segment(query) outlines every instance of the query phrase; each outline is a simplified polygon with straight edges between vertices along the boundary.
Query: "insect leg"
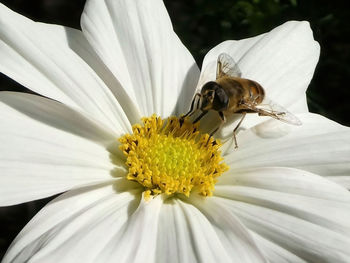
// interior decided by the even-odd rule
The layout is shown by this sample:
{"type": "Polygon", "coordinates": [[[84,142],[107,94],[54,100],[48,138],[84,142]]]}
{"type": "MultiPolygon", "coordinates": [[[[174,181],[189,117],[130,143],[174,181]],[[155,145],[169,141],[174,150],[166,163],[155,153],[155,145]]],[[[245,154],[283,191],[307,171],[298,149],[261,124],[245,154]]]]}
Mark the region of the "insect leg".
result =
{"type": "Polygon", "coordinates": [[[237,125],[234,129],[233,132],[233,136],[235,144],[235,149],[239,148],[238,147],[236,136],[236,133],[241,124],[244,119],[246,115],[246,112],[242,112],[242,117],[238,124],[237,125]]]}
{"type": "MultiPolygon", "coordinates": [[[[241,105],[246,106],[244,107],[256,113],[258,113],[259,116],[268,116],[274,118],[278,120],[281,120],[281,116],[282,117],[287,113],[285,112],[278,112],[273,110],[271,106],[272,105],[265,105],[268,106],[271,108],[271,111],[270,111],[256,107],[256,105],[247,103],[246,102],[242,102],[241,105]]],[[[262,105],[261,103],[260,105],[262,105]]]]}
{"type": "Polygon", "coordinates": [[[207,145],[208,143],[209,142],[211,137],[219,130],[226,121],[226,119],[223,113],[224,112],[219,111],[221,112],[218,112],[219,116],[220,116],[221,122],[216,129],[215,129],[211,132],[209,138],[208,136],[207,145]]]}
{"type": "Polygon", "coordinates": [[[200,99],[197,101],[197,104],[195,109],[194,109],[196,98],[198,97],[200,98],[201,96],[201,94],[200,93],[196,93],[192,101],[191,106],[189,112],[188,112],[180,118],[182,119],[186,118],[185,117],[193,115],[199,107],[199,103],[200,99]]]}
{"type": "Polygon", "coordinates": [[[274,118],[278,120],[281,120],[281,116],[282,117],[287,113],[285,112],[280,112],[274,111],[272,108],[271,111],[266,111],[268,110],[261,109],[254,107],[254,111],[260,116],[268,116],[274,118]]]}
{"type": "Polygon", "coordinates": [[[252,102],[255,106],[257,103],[256,102],[257,100],[260,96],[258,93],[253,99],[252,97],[252,102]]]}
{"type": "Polygon", "coordinates": [[[280,116],[284,116],[285,114],[285,112],[272,112],[272,113],[264,111],[257,111],[259,116],[268,116],[274,118],[278,120],[282,119],[281,118],[280,116]]]}
{"type": "Polygon", "coordinates": [[[193,122],[193,124],[199,121],[202,117],[208,113],[208,111],[202,111],[202,112],[193,122]]]}
{"type": "Polygon", "coordinates": [[[219,116],[220,116],[221,122],[217,128],[210,133],[210,137],[209,138],[213,136],[222,126],[226,121],[226,119],[223,113],[224,112],[219,111],[221,112],[218,112],[219,116]]]}

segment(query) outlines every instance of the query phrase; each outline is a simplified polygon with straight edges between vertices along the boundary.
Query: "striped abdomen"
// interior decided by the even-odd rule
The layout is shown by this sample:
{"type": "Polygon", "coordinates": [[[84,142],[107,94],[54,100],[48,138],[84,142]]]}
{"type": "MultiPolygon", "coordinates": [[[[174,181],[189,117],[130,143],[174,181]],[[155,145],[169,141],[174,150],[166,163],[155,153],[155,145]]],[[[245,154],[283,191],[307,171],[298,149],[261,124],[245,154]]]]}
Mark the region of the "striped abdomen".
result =
{"type": "Polygon", "coordinates": [[[240,103],[243,101],[247,103],[251,103],[257,105],[263,101],[265,94],[264,90],[260,84],[254,81],[248,79],[229,77],[224,77],[217,80],[216,82],[221,85],[227,94],[229,98],[229,105],[226,111],[233,113],[241,110],[240,107],[240,103]]]}

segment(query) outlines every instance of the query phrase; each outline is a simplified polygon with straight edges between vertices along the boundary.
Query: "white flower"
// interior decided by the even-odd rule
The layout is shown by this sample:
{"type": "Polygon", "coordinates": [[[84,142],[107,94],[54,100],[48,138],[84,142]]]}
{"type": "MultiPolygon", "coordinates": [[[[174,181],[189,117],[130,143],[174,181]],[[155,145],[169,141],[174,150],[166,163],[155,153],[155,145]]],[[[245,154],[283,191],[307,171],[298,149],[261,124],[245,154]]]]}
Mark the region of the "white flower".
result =
{"type": "MultiPolygon", "coordinates": [[[[141,197],[143,187],[138,184],[124,180],[128,171],[118,147],[111,144],[126,133],[130,133],[132,125],[139,122],[142,116],[150,116],[155,113],[163,117],[186,112],[199,79],[199,71],[192,57],[175,34],[162,0],[88,0],[82,16],[82,32],[60,26],[35,23],[0,4],[0,71],[44,97],[8,92],[0,92],[0,204],[6,206],[41,198],[67,191],[47,205],[20,233],[5,256],[4,262],[264,262],[350,262],[350,193],[341,186],[320,176],[326,176],[349,187],[350,135],[349,129],[315,114],[308,113],[305,92],[319,57],[319,46],[313,39],[308,22],[288,22],[266,34],[245,40],[224,42],[209,52],[204,60],[202,76],[215,72],[215,68],[211,66],[221,52],[226,52],[238,61],[244,77],[260,82],[270,97],[297,115],[304,124],[299,127],[287,126],[276,121],[250,115],[238,136],[239,148],[233,152],[232,145],[224,144],[225,160],[231,169],[220,177],[215,187],[214,196],[205,198],[192,193],[189,198],[163,198],[162,194],[148,201],[141,197]]],[[[228,124],[222,133],[231,132],[235,124],[228,124]]]]}

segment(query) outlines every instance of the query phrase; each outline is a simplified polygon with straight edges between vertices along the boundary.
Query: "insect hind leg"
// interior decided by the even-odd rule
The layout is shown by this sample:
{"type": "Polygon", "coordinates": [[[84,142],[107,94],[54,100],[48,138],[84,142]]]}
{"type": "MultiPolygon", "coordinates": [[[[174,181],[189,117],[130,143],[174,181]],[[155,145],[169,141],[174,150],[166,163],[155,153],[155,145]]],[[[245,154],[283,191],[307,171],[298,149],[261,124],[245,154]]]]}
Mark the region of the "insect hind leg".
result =
{"type": "Polygon", "coordinates": [[[279,112],[271,111],[273,112],[268,112],[261,110],[262,111],[257,111],[258,115],[261,116],[266,116],[274,118],[278,120],[280,120],[282,116],[283,117],[286,113],[284,112],[279,112]]]}
{"type": "Polygon", "coordinates": [[[287,112],[279,111],[274,110],[272,106],[268,104],[260,104],[270,108],[270,111],[263,110],[258,108],[255,108],[255,110],[258,114],[260,116],[267,116],[272,117],[278,119],[279,119],[279,116],[283,117],[286,113],[287,112]]]}
{"type": "Polygon", "coordinates": [[[257,107],[257,105],[243,101],[239,104],[244,108],[242,109],[248,109],[256,113],[258,113],[259,116],[266,116],[274,118],[278,120],[281,120],[286,114],[286,112],[280,111],[276,111],[268,104],[261,104],[259,105],[264,105],[269,107],[270,109],[270,111],[262,109],[257,107]]]}

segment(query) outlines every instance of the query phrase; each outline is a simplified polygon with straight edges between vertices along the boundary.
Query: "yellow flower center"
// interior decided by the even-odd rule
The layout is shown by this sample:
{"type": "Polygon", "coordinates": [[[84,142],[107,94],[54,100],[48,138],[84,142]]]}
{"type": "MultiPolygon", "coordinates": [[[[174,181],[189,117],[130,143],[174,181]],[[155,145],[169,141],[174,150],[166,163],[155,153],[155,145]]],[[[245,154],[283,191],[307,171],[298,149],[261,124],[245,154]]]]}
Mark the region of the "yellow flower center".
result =
{"type": "Polygon", "coordinates": [[[134,134],[127,134],[119,139],[122,145],[120,147],[126,157],[126,164],[129,168],[127,179],[132,181],[136,181],[145,187],[145,197],[148,198],[152,195],[164,193],[168,195],[179,193],[189,196],[192,191],[196,191],[205,196],[211,196],[216,182],[216,178],[229,168],[222,160],[219,149],[221,145],[219,141],[209,137],[209,134],[200,134],[198,127],[199,123],[193,124],[187,119],[181,121],[176,117],[171,117],[166,120],[163,120],[155,115],[150,116],[152,117],[142,118],[143,126],[137,124],[132,127],[134,134]]]}

